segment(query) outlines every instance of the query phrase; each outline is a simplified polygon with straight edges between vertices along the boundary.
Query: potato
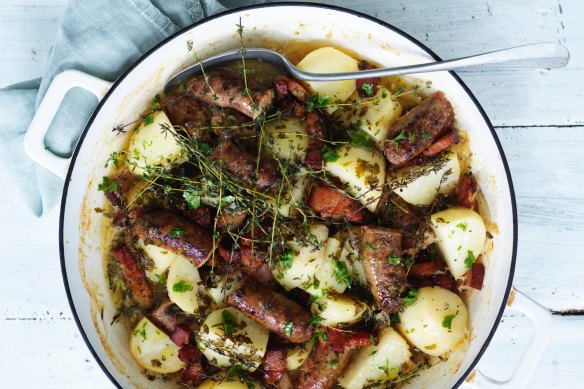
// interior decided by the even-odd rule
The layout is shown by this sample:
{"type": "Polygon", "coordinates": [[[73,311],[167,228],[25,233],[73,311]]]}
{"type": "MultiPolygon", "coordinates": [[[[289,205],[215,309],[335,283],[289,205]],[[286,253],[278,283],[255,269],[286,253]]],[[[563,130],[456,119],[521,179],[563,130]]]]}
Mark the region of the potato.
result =
{"type": "Polygon", "coordinates": [[[459,161],[456,153],[450,152],[449,151],[421,166],[408,167],[398,171],[396,181],[400,186],[393,191],[407,202],[414,205],[431,205],[438,193],[445,194],[449,194],[457,186],[461,171],[459,161]],[[438,170],[434,171],[429,170],[432,166],[436,166],[438,160],[444,162],[438,170]],[[409,177],[418,177],[410,181],[409,177]]]}
{"type": "Polygon", "coordinates": [[[273,268],[272,273],[276,279],[286,290],[290,290],[296,287],[300,287],[314,294],[314,290],[310,291],[315,285],[317,270],[322,263],[326,252],[326,242],[329,232],[327,227],[322,224],[313,224],[309,226],[309,233],[303,236],[311,242],[298,238],[294,241],[288,242],[288,245],[295,253],[290,265],[287,269],[280,265],[273,268]]]}
{"type": "Polygon", "coordinates": [[[361,348],[353,358],[350,364],[344,371],[338,383],[344,388],[349,389],[358,389],[370,386],[381,385],[396,378],[402,365],[410,359],[411,354],[407,343],[400,334],[390,327],[381,330],[379,334],[379,343],[376,345],[371,345],[361,348]]]}
{"type": "Polygon", "coordinates": [[[431,216],[431,226],[436,238],[436,242],[445,261],[453,277],[458,278],[464,275],[471,266],[474,260],[482,253],[486,237],[486,230],[484,222],[481,216],[476,212],[468,208],[456,207],[436,213],[431,216]]]}
{"type": "Polygon", "coordinates": [[[177,255],[170,266],[167,278],[167,290],[169,299],[184,311],[191,314],[199,311],[199,285],[201,281],[197,268],[185,257],[181,255],[177,255]]]}
{"type": "Polygon", "coordinates": [[[360,98],[357,100],[359,108],[356,113],[352,115],[351,122],[355,127],[360,129],[369,135],[380,148],[384,149],[384,143],[388,135],[389,129],[397,120],[402,112],[402,107],[398,102],[391,99],[391,93],[384,88],[379,87],[375,96],[367,98],[360,98]]]}
{"type": "Polygon", "coordinates": [[[197,336],[198,345],[210,364],[220,368],[229,368],[238,362],[244,370],[251,372],[255,371],[260,365],[266,350],[269,334],[267,329],[246,316],[235,308],[230,307],[213,311],[208,315],[197,336]],[[231,336],[225,329],[225,322],[231,320],[236,321],[227,327],[231,330],[231,336]]]}
{"type": "Polygon", "coordinates": [[[367,281],[363,264],[361,259],[359,256],[359,252],[357,247],[352,245],[351,239],[346,239],[343,246],[340,257],[340,261],[345,263],[353,278],[353,282],[358,284],[362,286],[367,286],[367,281]]]}
{"type": "Polygon", "coordinates": [[[386,162],[385,158],[377,149],[371,150],[350,145],[344,145],[337,148],[337,153],[339,157],[335,162],[325,162],[325,170],[332,175],[338,177],[343,184],[348,184],[348,192],[353,196],[370,211],[374,213],[382,193],[382,188],[385,182],[385,170],[386,162]]]}
{"type": "Polygon", "coordinates": [[[144,174],[146,166],[157,166],[168,167],[179,160],[182,156],[182,148],[173,135],[175,132],[166,114],[162,110],[152,113],[153,117],[152,123],[147,125],[141,124],[134,132],[129,143],[127,160],[130,170],[134,173],[140,175],[144,174]]]}
{"type": "Polygon", "coordinates": [[[306,154],[309,143],[309,138],[306,129],[305,121],[294,117],[291,117],[265,123],[265,128],[270,136],[268,140],[268,146],[276,158],[283,160],[289,160],[296,161],[302,159],[306,154]]]}
{"type": "MultiPolygon", "coordinates": [[[[308,72],[319,73],[354,72],[358,70],[358,61],[350,56],[332,47],[324,47],[314,50],[308,54],[296,65],[298,69],[308,72]]],[[[355,80],[347,80],[343,81],[308,82],[309,87],[313,92],[323,96],[329,96],[336,100],[343,101],[350,97],[356,88],[356,84],[355,80]]]]}
{"type": "Polygon", "coordinates": [[[339,281],[336,266],[335,262],[339,260],[341,250],[340,247],[340,241],[334,238],[329,237],[326,243],[325,255],[321,263],[318,264],[316,272],[316,277],[319,282],[318,288],[313,287],[306,290],[310,293],[319,296],[323,296],[330,292],[343,293],[349,284],[339,281]]]}
{"type": "Polygon", "coordinates": [[[298,177],[296,182],[289,192],[281,199],[279,208],[279,212],[281,216],[286,217],[293,217],[297,215],[297,206],[306,202],[307,192],[307,188],[311,180],[307,176],[307,174],[302,174],[298,176],[298,177]]]}
{"type": "Polygon", "coordinates": [[[145,270],[145,274],[154,282],[159,282],[163,275],[174,260],[176,258],[177,254],[157,246],[151,244],[145,245],[142,239],[138,239],[137,245],[154,264],[152,268],[145,270]]]}
{"type": "Polygon", "coordinates": [[[217,381],[210,379],[206,380],[197,386],[197,389],[249,389],[250,387],[247,382],[242,382],[237,378],[235,376],[233,380],[222,379],[217,381]]]}
{"type": "Polygon", "coordinates": [[[169,374],[180,370],[186,366],[178,357],[179,347],[170,340],[168,336],[145,317],[140,320],[131,333],[130,338],[130,351],[133,357],[140,366],[152,372],[163,374],[169,374]]]}
{"type": "Polygon", "coordinates": [[[345,328],[359,321],[367,310],[367,305],[356,299],[347,295],[341,294],[330,294],[313,303],[311,309],[313,313],[323,319],[320,324],[331,327],[340,327],[345,328]]]}
{"type": "Polygon", "coordinates": [[[407,307],[404,311],[399,313],[401,323],[397,325],[398,329],[407,340],[421,351],[432,356],[439,356],[454,349],[462,342],[466,335],[468,319],[468,309],[460,297],[454,293],[446,289],[438,287],[424,287],[419,289],[415,304],[407,307]]]}
{"type": "Polygon", "coordinates": [[[314,341],[312,340],[302,344],[296,344],[292,345],[287,348],[286,369],[291,371],[295,370],[301,366],[310,354],[314,345],[314,341]]]}
{"type": "Polygon", "coordinates": [[[227,306],[227,300],[229,296],[240,284],[243,277],[240,273],[230,274],[224,275],[216,282],[215,286],[211,288],[207,288],[207,292],[213,301],[213,302],[217,308],[221,308],[227,306]]]}

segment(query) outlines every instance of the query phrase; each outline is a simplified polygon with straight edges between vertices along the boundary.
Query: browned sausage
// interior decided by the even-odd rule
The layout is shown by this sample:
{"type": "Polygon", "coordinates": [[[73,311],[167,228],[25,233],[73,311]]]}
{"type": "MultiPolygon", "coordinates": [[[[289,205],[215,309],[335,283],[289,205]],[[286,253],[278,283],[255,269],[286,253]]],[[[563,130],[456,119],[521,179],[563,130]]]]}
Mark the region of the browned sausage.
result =
{"type": "Polygon", "coordinates": [[[385,146],[385,155],[387,159],[395,168],[404,165],[409,161],[420,154],[425,150],[437,139],[451,129],[454,123],[454,112],[451,105],[442,92],[436,92],[402,117],[400,117],[390,130],[385,146]]]}
{"type": "Polygon", "coordinates": [[[184,256],[190,260],[197,268],[203,265],[210,257],[214,249],[213,240],[211,234],[203,228],[190,222],[185,218],[164,210],[161,210],[142,213],[134,222],[134,231],[146,244],[153,243],[161,247],[184,256]]]}
{"type": "Polygon", "coordinates": [[[217,223],[216,228],[219,230],[228,230],[233,231],[239,229],[245,222],[247,218],[248,214],[246,211],[241,211],[232,213],[222,208],[217,218],[217,223]]]}
{"type": "Polygon", "coordinates": [[[397,230],[402,233],[402,245],[404,249],[408,249],[414,247],[419,243],[418,240],[420,230],[423,226],[422,219],[418,214],[415,208],[409,204],[387,187],[384,187],[384,191],[376,209],[375,214],[384,225],[397,230]]]}
{"type": "Polygon", "coordinates": [[[209,118],[207,114],[200,105],[199,102],[187,93],[181,92],[183,93],[172,93],[162,99],[161,103],[161,107],[166,114],[173,125],[183,125],[188,122],[192,123],[197,126],[202,126],[209,123],[209,118]]]}
{"type": "Polygon", "coordinates": [[[216,136],[221,140],[240,139],[238,140],[246,139],[255,140],[257,133],[254,126],[241,126],[242,124],[249,123],[249,119],[245,116],[237,111],[226,108],[224,110],[214,113],[211,118],[211,127],[216,136]]]}
{"type": "Polygon", "coordinates": [[[370,216],[360,203],[344,195],[342,191],[322,184],[317,184],[312,187],[308,201],[308,206],[320,215],[322,218],[332,220],[340,220],[345,219],[350,222],[357,223],[364,223],[370,216]]]}
{"type": "Polygon", "coordinates": [[[309,326],[309,321],[311,316],[309,312],[297,303],[257,282],[253,280],[249,279],[231,294],[228,299],[228,303],[238,309],[252,319],[283,338],[293,343],[302,343],[308,341],[311,337],[313,333],[313,328],[309,326]]]}
{"type": "Polygon", "coordinates": [[[395,313],[399,311],[401,304],[400,296],[406,285],[406,273],[405,266],[401,262],[395,266],[389,263],[388,258],[393,254],[401,257],[401,244],[402,234],[389,228],[373,226],[363,226],[361,228],[362,236],[361,255],[366,276],[372,295],[381,308],[388,313],[395,313]]]}
{"type": "Polygon", "coordinates": [[[124,244],[111,249],[111,256],[120,264],[123,275],[129,290],[131,291],[132,296],[142,309],[147,309],[151,307],[153,303],[153,296],[152,291],[146,279],[144,272],[138,265],[134,257],[128,248],[124,244]]]}
{"type": "Polygon", "coordinates": [[[276,166],[274,160],[266,160],[262,159],[258,165],[256,158],[230,141],[222,142],[211,154],[211,159],[221,161],[227,170],[240,179],[248,186],[252,186],[256,177],[255,186],[259,189],[265,189],[271,187],[276,181],[276,166]],[[256,164],[258,169],[256,175],[256,164]]]}
{"type": "Polygon", "coordinates": [[[213,70],[207,73],[207,81],[204,75],[197,76],[188,82],[187,89],[194,97],[208,104],[226,108],[232,108],[254,119],[271,108],[275,95],[273,89],[263,89],[256,88],[253,84],[248,82],[248,87],[250,90],[251,100],[246,92],[243,78],[225,70],[213,70]]]}
{"type": "Polygon", "coordinates": [[[336,352],[330,347],[319,342],[317,342],[312,352],[300,369],[299,375],[296,382],[296,389],[327,389],[333,387],[341,375],[343,370],[348,364],[351,358],[358,348],[348,347],[341,352],[336,352]]]}

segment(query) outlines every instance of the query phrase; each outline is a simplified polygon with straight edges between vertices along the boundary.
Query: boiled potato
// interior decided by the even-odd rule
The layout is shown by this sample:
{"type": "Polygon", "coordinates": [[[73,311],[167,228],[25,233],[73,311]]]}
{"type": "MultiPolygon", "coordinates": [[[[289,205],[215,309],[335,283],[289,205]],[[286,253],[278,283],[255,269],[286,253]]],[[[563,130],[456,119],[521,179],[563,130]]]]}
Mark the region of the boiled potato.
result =
{"type": "Polygon", "coordinates": [[[449,269],[454,278],[458,278],[464,275],[471,266],[474,260],[482,253],[486,237],[486,230],[484,222],[481,216],[473,210],[467,208],[458,207],[452,208],[431,215],[431,226],[436,238],[436,242],[449,269]]]}
{"type": "Polygon", "coordinates": [[[385,171],[386,161],[384,156],[377,150],[371,150],[350,145],[344,145],[337,148],[337,153],[339,157],[335,162],[325,162],[325,170],[332,175],[338,177],[343,184],[347,184],[347,191],[369,210],[374,213],[382,193],[382,188],[385,182],[385,171]]]}
{"type": "Polygon", "coordinates": [[[362,286],[367,286],[367,281],[364,268],[363,263],[360,257],[358,243],[360,240],[360,227],[356,226],[352,226],[345,238],[340,257],[340,261],[344,262],[351,273],[354,283],[358,284],[362,286]]]}
{"type": "Polygon", "coordinates": [[[197,336],[198,345],[210,364],[220,368],[228,368],[237,363],[244,369],[250,372],[255,371],[259,366],[266,351],[269,334],[267,329],[246,316],[235,308],[217,309],[208,315],[197,336]],[[225,321],[235,320],[233,324],[229,324],[231,335],[225,329],[225,321]]]}
{"type": "Polygon", "coordinates": [[[379,336],[379,343],[376,345],[371,345],[361,348],[353,358],[348,366],[339,380],[339,384],[344,388],[349,389],[358,389],[370,386],[381,385],[396,378],[402,365],[410,359],[411,354],[407,343],[400,334],[390,327],[387,327],[380,331],[379,336]]]}
{"type": "Polygon", "coordinates": [[[415,304],[407,307],[404,311],[399,313],[401,323],[397,325],[398,329],[407,340],[421,351],[432,356],[439,356],[454,349],[464,340],[467,331],[468,317],[467,307],[459,296],[449,290],[439,287],[424,287],[419,289],[415,304]]]}
{"type": "MultiPolygon", "coordinates": [[[[342,293],[350,285],[339,280],[335,262],[339,260],[341,250],[340,247],[340,241],[334,238],[329,237],[326,242],[325,256],[323,258],[322,262],[318,263],[316,274],[316,278],[319,280],[318,287],[313,286],[307,289],[309,293],[320,296],[323,296],[330,292],[342,293]]],[[[350,272],[346,274],[350,276],[350,272]]]]}
{"type": "Polygon", "coordinates": [[[197,386],[197,389],[249,389],[250,387],[247,382],[242,382],[238,379],[229,380],[223,378],[217,381],[210,379],[206,380],[197,386]]]}
{"type": "MultiPolygon", "coordinates": [[[[358,71],[358,61],[350,56],[332,47],[324,47],[315,50],[306,55],[296,66],[303,71],[315,73],[324,73],[353,72],[358,71]]],[[[307,82],[311,90],[321,96],[331,97],[335,100],[339,100],[343,101],[350,97],[356,88],[356,84],[355,80],[347,80],[343,81],[307,82]]]]}
{"type": "Polygon", "coordinates": [[[128,156],[127,160],[131,171],[136,174],[141,175],[144,173],[147,166],[157,166],[168,167],[179,160],[182,156],[182,147],[177,141],[174,135],[175,131],[166,114],[162,110],[152,113],[153,117],[152,123],[144,126],[144,123],[137,128],[132,135],[128,149],[128,156]]]}
{"type": "Polygon", "coordinates": [[[179,347],[162,331],[146,318],[142,318],[135,327],[130,336],[130,350],[133,357],[140,366],[152,372],[163,374],[169,374],[180,370],[186,366],[178,357],[179,347]]]}
{"type": "Polygon", "coordinates": [[[309,138],[306,129],[305,121],[294,117],[290,117],[266,123],[265,128],[270,136],[268,141],[269,147],[276,158],[283,160],[289,160],[296,161],[302,159],[306,154],[309,143],[309,138]]]}
{"type": "Polygon", "coordinates": [[[216,282],[214,287],[207,288],[207,292],[213,301],[216,307],[220,308],[227,305],[227,300],[229,296],[240,284],[243,277],[239,272],[234,274],[230,274],[222,275],[220,279],[216,282]]]}
{"type": "Polygon", "coordinates": [[[367,305],[360,301],[354,298],[344,294],[330,294],[313,303],[311,309],[313,313],[322,319],[321,324],[331,327],[347,327],[359,321],[367,310],[367,305]]]}
{"type": "Polygon", "coordinates": [[[307,190],[310,180],[306,174],[302,174],[298,176],[298,177],[296,182],[287,195],[280,201],[280,205],[278,208],[280,215],[284,217],[294,217],[298,213],[296,207],[306,202],[307,190]]]}
{"type": "Polygon", "coordinates": [[[286,365],[286,369],[291,371],[295,370],[301,366],[310,354],[314,345],[314,341],[312,340],[302,344],[295,344],[287,348],[286,365]]]}
{"type": "Polygon", "coordinates": [[[314,293],[314,285],[318,284],[316,276],[319,266],[323,263],[326,252],[326,243],[329,232],[325,224],[311,224],[307,235],[303,235],[308,241],[298,238],[287,245],[295,252],[289,268],[285,268],[282,266],[277,266],[271,271],[275,278],[286,290],[290,290],[296,287],[299,287],[310,292],[314,293]]]}
{"type": "Polygon", "coordinates": [[[145,274],[154,282],[158,282],[174,260],[178,255],[168,250],[151,244],[145,245],[142,239],[139,239],[137,243],[138,247],[143,250],[144,254],[153,262],[154,266],[151,268],[145,270],[145,274]]]}
{"type": "Polygon", "coordinates": [[[177,255],[170,266],[167,278],[167,290],[169,299],[184,311],[191,314],[199,311],[199,286],[201,279],[197,268],[185,257],[181,255],[177,255]]]}
{"type": "Polygon", "coordinates": [[[395,181],[401,185],[393,191],[407,202],[414,205],[431,205],[438,193],[445,194],[449,194],[455,188],[458,183],[461,171],[459,161],[456,153],[448,152],[438,158],[443,158],[444,163],[440,168],[435,171],[428,170],[436,164],[437,158],[421,166],[410,167],[399,170],[395,181]],[[410,181],[409,177],[418,177],[410,181]],[[425,175],[420,173],[426,172],[425,175]]]}
{"type": "Polygon", "coordinates": [[[397,120],[402,112],[402,107],[398,102],[391,100],[391,93],[384,88],[379,87],[375,96],[367,98],[361,98],[357,99],[359,108],[356,113],[352,115],[351,122],[353,126],[362,130],[369,135],[380,148],[383,148],[390,128],[397,120]]]}

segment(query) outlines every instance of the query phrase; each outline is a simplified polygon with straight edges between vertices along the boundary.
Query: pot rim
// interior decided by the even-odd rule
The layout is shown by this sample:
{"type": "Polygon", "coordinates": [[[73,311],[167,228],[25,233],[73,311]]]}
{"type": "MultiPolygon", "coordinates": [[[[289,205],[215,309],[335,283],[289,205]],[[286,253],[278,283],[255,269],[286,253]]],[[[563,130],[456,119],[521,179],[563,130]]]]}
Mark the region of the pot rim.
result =
{"type": "MultiPolygon", "coordinates": [[[[337,6],[310,2],[295,2],[285,1],[283,2],[265,3],[235,8],[212,15],[190,25],[169,36],[147,51],[130,66],[113,82],[112,86],[95,108],[83,130],[71,158],[64,184],[59,221],[59,252],[62,276],[69,305],[82,338],[92,355],[104,373],[116,387],[121,388],[121,386],[109,371],[93,347],[84,330],[76,310],[69,285],[65,261],[64,236],[65,206],[72,172],[83,141],[96,116],[111,95],[125,78],[145,59],[172,40],[186,32],[209,21],[246,10],[274,7],[288,6],[318,8],[347,13],[374,22],[411,41],[437,61],[443,60],[429,48],[417,39],[407,33],[384,21],[361,12],[337,6]]],[[[494,324],[476,357],[471,363],[459,380],[455,383],[454,388],[459,387],[475,367],[488,347],[497,329],[504,311],[512,287],[516,262],[518,241],[518,224],[516,198],[509,167],[501,144],[492,124],[484,110],[472,92],[454,71],[447,72],[456,80],[475,105],[487,125],[496,144],[504,168],[510,195],[513,225],[513,242],[509,276],[503,300],[494,324]]]]}

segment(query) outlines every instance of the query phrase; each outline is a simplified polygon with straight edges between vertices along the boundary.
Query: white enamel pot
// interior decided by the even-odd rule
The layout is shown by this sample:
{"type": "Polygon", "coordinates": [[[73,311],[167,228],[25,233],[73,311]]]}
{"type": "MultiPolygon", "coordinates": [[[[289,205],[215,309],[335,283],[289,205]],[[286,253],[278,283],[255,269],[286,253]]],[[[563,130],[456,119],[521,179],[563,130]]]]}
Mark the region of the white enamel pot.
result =
{"type": "MultiPolygon", "coordinates": [[[[101,177],[109,173],[104,164],[110,152],[122,149],[128,134],[116,135],[111,129],[117,125],[134,121],[148,107],[151,97],[162,90],[168,78],[196,60],[187,49],[187,41],[192,41],[193,49],[203,58],[238,46],[236,26],[240,18],[245,28],[245,44],[249,46],[269,46],[275,42],[307,41],[344,47],[361,57],[386,66],[397,66],[439,60],[437,56],[415,39],[388,24],[366,15],[334,7],[305,3],[266,4],[230,11],[209,18],[173,35],[145,54],[113,84],[100,80],[77,71],[66,71],[55,78],[38,110],[25,139],[25,149],[31,158],[65,179],[60,218],[60,251],[64,281],[73,314],[83,337],[98,362],[115,385],[122,387],[165,387],[161,380],[150,382],[130,356],[128,344],[129,332],[123,326],[111,323],[116,310],[110,297],[102,251],[107,248],[102,232],[106,218],[93,210],[104,206],[105,198],[96,188],[101,177]],[[44,135],[65,93],[73,87],[82,87],[91,91],[101,100],[88,122],[72,157],[66,160],[51,154],[44,146],[44,135]]],[[[483,290],[470,301],[470,344],[466,354],[455,354],[446,362],[438,364],[413,379],[406,387],[450,388],[459,386],[520,388],[524,386],[543,351],[551,328],[551,315],[543,307],[511,288],[517,247],[517,216],[511,179],[501,146],[486,115],[472,94],[453,72],[440,72],[418,76],[423,80],[430,80],[435,89],[444,91],[456,110],[457,127],[468,132],[472,153],[472,170],[479,182],[489,207],[490,221],[497,226],[491,250],[485,259],[486,273],[483,290]],[[476,366],[494,333],[505,308],[522,311],[534,320],[535,333],[513,376],[505,382],[496,381],[480,373],[476,366]]]]}

